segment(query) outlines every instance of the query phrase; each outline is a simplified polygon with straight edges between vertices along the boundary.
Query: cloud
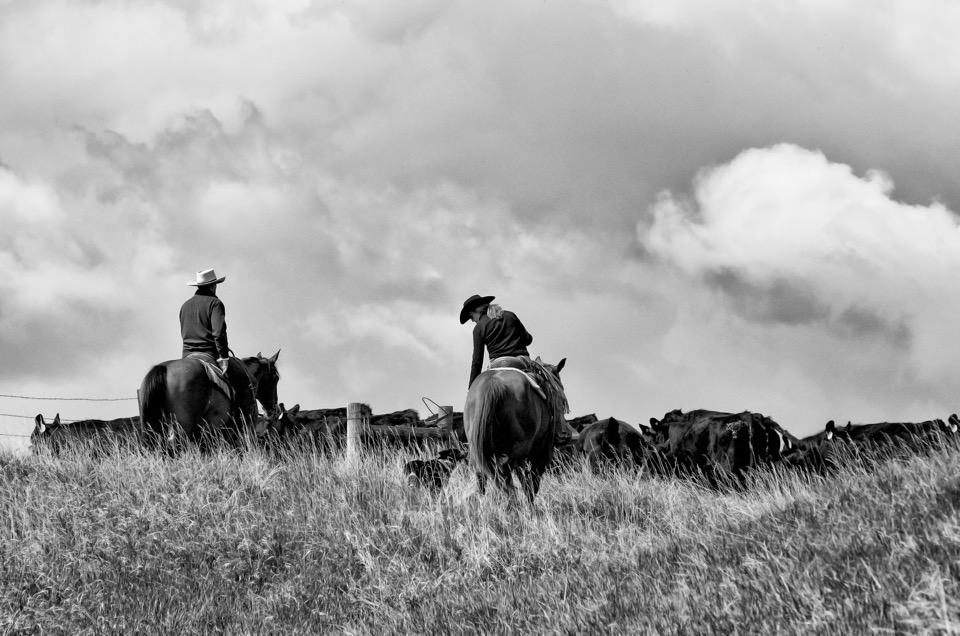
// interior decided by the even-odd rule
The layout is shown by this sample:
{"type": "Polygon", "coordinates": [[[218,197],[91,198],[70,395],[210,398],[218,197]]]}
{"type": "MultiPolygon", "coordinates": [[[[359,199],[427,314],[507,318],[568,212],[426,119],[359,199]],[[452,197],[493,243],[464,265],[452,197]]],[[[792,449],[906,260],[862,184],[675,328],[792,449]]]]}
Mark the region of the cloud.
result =
{"type": "MultiPolygon", "coordinates": [[[[721,331],[730,349],[768,347],[768,353],[754,352],[758,359],[778,359],[807,368],[806,373],[843,379],[841,387],[859,387],[868,394],[883,387],[905,403],[913,396],[935,394],[947,402],[946,378],[960,379],[955,362],[960,349],[943,317],[960,311],[960,285],[954,273],[960,265],[960,230],[956,216],[941,204],[910,205],[894,200],[891,179],[875,171],[857,177],[848,166],[829,161],[822,153],[788,145],[745,151],[728,163],[703,170],[695,180],[693,193],[687,199],[665,191],[651,210],[652,221],[640,223],[638,237],[647,251],[679,276],[689,297],[679,302],[689,310],[728,317],[721,331]],[[864,387],[862,377],[869,377],[875,389],[864,387]],[[833,349],[833,357],[824,357],[825,349],[833,349]]],[[[896,410],[888,396],[873,395],[886,410],[896,410]]]]}
{"type": "Polygon", "coordinates": [[[469,357],[469,330],[453,322],[465,296],[493,292],[524,318],[546,360],[567,356],[572,407],[638,421],[680,406],[763,408],[819,415],[910,413],[949,403],[955,287],[955,211],[960,205],[955,170],[959,10],[942,2],[755,4],[694,0],[671,3],[563,0],[558,3],[362,2],[129,0],[90,2],[0,2],[0,195],[3,355],[29,356],[32,372],[66,381],[82,372],[88,387],[129,385],[145,365],[179,353],[176,313],[193,271],[210,266],[229,276],[222,292],[237,353],[282,350],[283,392],[309,408],[355,397],[404,408],[420,394],[461,396],[469,357]],[[86,362],[101,359],[94,377],[86,362]]]}
{"type": "Polygon", "coordinates": [[[810,320],[834,317],[850,309],[868,310],[893,317],[907,317],[928,309],[950,307],[943,291],[957,288],[950,270],[960,264],[960,233],[955,216],[940,203],[927,206],[906,205],[891,198],[893,183],[884,175],[875,171],[858,178],[848,166],[829,162],[823,154],[789,145],[746,151],[728,164],[702,172],[698,178],[693,200],[683,201],[667,192],[653,208],[653,225],[641,237],[647,249],[692,275],[705,277],[727,295],[749,297],[754,289],[765,295],[772,307],[756,315],[759,319],[810,320]],[[776,305],[790,305],[784,311],[776,305]]]}

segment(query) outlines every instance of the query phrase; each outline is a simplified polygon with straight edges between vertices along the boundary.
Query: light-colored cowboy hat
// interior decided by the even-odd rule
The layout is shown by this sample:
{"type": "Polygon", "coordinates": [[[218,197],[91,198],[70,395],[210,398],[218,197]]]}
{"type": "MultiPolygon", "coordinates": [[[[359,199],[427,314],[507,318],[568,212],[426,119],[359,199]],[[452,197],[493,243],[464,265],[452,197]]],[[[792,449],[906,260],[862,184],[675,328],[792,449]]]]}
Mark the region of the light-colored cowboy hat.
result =
{"type": "Polygon", "coordinates": [[[460,313],[460,323],[465,324],[470,317],[470,314],[477,308],[494,300],[496,296],[485,296],[473,295],[463,303],[463,307],[460,313]]]}
{"type": "Polygon", "coordinates": [[[196,273],[196,280],[186,283],[191,286],[204,286],[219,283],[224,281],[226,277],[217,277],[214,269],[208,269],[204,270],[201,270],[196,273]]]}

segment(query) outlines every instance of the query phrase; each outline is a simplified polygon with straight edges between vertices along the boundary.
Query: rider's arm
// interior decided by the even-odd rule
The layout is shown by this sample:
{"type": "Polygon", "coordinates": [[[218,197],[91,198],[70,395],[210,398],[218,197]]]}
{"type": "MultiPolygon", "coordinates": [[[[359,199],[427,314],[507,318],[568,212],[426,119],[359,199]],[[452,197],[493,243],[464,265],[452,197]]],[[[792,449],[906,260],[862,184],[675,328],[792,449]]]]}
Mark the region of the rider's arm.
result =
{"type": "Polygon", "coordinates": [[[225,320],[225,309],[222,303],[218,300],[211,305],[211,330],[216,346],[218,358],[222,359],[229,358],[229,352],[227,334],[227,330],[225,320]]]}
{"type": "Polygon", "coordinates": [[[480,373],[482,365],[484,350],[484,345],[479,323],[474,327],[473,334],[473,351],[471,365],[470,378],[468,383],[468,387],[480,373]]]}

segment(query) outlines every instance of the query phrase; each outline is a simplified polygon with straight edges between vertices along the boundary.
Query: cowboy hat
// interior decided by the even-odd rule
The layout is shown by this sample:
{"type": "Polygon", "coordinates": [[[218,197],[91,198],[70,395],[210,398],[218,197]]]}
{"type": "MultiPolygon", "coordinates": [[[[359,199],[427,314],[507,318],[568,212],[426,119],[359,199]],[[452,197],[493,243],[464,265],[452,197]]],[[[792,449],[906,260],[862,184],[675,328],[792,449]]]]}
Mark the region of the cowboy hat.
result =
{"type": "Polygon", "coordinates": [[[196,272],[196,280],[186,283],[191,286],[204,286],[219,283],[225,280],[225,276],[217,278],[216,274],[214,269],[208,269],[206,270],[201,270],[196,272]]]}
{"type": "Polygon", "coordinates": [[[460,315],[460,323],[464,325],[470,317],[470,314],[477,308],[494,300],[495,296],[485,296],[473,295],[464,302],[460,315]]]}

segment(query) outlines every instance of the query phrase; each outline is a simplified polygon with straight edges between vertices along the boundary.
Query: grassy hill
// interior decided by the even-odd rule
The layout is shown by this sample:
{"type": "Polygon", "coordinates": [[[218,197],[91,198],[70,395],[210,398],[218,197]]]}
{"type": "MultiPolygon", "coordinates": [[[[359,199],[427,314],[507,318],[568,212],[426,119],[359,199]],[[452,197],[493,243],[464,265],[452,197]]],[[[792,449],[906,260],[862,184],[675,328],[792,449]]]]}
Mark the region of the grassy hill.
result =
{"type": "Polygon", "coordinates": [[[277,461],[260,453],[199,455],[188,453],[177,459],[126,453],[95,460],[79,452],[59,457],[0,454],[0,633],[216,633],[239,634],[342,633],[567,633],[756,634],[949,633],[960,631],[960,450],[952,448],[923,457],[883,462],[875,469],[848,468],[826,479],[774,472],[759,473],[745,491],[716,493],[687,481],[653,479],[622,469],[595,476],[586,467],[546,477],[535,511],[500,496],[477,497],[472,477],[461,466],[440,496],[407,487],[400,476],[404,454],[388,452],[350,468],[339,459],[300,453],[277,461]]]}

